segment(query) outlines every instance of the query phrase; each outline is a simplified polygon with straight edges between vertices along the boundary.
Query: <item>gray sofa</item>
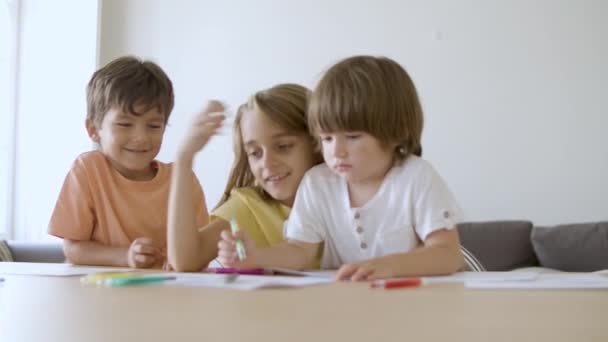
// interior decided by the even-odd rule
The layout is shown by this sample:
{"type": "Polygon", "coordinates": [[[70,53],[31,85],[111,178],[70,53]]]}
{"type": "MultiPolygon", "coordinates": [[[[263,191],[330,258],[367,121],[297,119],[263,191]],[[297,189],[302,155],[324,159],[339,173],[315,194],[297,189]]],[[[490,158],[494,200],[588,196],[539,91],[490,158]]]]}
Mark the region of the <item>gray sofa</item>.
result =
{"type": "MultiPolygon", "coordinates": [[[[533,267],[544,267],[563,271],[586,272],[608,269],[608,222],[572,224],[549,227],[533,226],[531,221],[490,221],[488,222],[470,222],[459,224],[458,229],[462,245],[475,256],[487,271],[507,271],[520,268],[533,267]]],[[[12,241],[6,241],[14,261],[21,262],[64,262],[65,258],[63,252],[61,243],[28,243],[12,241]]]]}
{"type": "Polygon", "coordinates": [[[529,267],[541,267],[570,272],[590,272],[608,269],[608,222],[568,224],[549,227],[535,226],[529,221],[494,221],[492,222],[475,222],[463,223],[458,226],[461,244],[471,252],[477,258],[487,271],[506,271],[529,267]]]}
{"type": "Polygon", "coordinates": [[[28,242],[12,241],[8,240],[6,244],[12,256],[13,261],[18,262],[30,262],[53,263],[61,263],[65,261],[65,257],[63,252],[62,243],[40,243],[28,242]]]}

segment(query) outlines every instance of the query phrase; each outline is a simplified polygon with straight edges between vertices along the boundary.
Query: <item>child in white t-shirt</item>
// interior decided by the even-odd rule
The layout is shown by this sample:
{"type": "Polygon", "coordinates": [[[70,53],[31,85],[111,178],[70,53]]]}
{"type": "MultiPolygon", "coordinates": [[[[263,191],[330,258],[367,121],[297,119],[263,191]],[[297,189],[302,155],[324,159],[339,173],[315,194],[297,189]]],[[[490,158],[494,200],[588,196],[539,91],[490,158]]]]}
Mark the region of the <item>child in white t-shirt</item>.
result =
{"type": "Polygon", "coordinates": [[[322,251],[321,268],[339,268],[337,279],[366,280],[404,276],[438,275],[456,272],[464,266],[456,226],[461,216],[456,201],[439,175],[428,162],[420,158],[423,115],[415,87],[406,71],[395,61],[383,57],[357,56],[343,60],[328,70],[315,89],[309,104],[309,126],[313,134],[319,136],[325,163],[310,170],[301,181],[285,232],[288,242],[268,248],[257,248],[245,233],[224,231],[219,246],[219,258],[228,267],[277,267],[295,269],[311,268],[318,253],[322,251]],[[235,247],[236,238],[244,241],[246,249],[246,258],[239,261],[235,247]]]}

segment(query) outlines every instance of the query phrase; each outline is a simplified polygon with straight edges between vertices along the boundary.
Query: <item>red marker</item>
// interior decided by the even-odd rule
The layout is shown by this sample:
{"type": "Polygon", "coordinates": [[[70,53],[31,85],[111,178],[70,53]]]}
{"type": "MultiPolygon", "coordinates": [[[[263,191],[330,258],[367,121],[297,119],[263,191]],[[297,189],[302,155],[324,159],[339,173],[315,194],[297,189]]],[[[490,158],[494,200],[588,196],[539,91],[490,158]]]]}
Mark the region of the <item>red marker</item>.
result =
{"type": "Polygon", "coordinates": [[[402,278],[400,279],[396,279],[378,280],[374,281],[370,284],[370,288],[375,288],[392,289],[399,288],[418,287],[422,285],[422,278],[402,278]]]}

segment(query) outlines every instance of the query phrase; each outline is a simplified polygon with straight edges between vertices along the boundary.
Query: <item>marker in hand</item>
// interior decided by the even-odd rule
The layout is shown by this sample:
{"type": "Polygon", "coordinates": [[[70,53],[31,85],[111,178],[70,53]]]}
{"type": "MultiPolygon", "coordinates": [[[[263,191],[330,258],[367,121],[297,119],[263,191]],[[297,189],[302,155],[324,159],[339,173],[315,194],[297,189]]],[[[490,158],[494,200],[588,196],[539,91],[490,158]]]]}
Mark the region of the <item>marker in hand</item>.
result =
{"type": "MultiPolygon", "coordinates": [[[[242,240],[240,239],[236,239],[235,244],[237,253],[239,260],[240,261],[244,261],[246,258],[246,254],[244,244],[242,240]]],[[[230,220],[230,225],[232,234],[233,234],[237,233],[240,229],[235,219],[234,218],[230,220]]]]}

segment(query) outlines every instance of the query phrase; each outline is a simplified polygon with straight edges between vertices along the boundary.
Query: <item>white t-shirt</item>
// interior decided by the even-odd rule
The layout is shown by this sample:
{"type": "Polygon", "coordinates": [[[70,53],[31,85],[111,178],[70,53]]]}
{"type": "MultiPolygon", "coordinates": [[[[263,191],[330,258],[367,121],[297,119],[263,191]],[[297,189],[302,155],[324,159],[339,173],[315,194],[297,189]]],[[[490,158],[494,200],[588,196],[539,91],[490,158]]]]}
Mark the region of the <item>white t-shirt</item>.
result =
{"type": "Polygon", "coordinates": [[[389,170],[376,194],[361,208],[351,208],[346,180],[333,172],[324,164],[318,165],[307,172],[301,181],[289,219],[285,226],[285,238],[311,243],[325,242],[320,268],[335,269],[346,263],[357,262],[390,254],[407,252],[418,246],[430,233],[444,228],[453,229],[461,219],[461,212],[453,196],[442,179],[428,162],[416,156],[410,156],[404,163],[389,170]]]}

